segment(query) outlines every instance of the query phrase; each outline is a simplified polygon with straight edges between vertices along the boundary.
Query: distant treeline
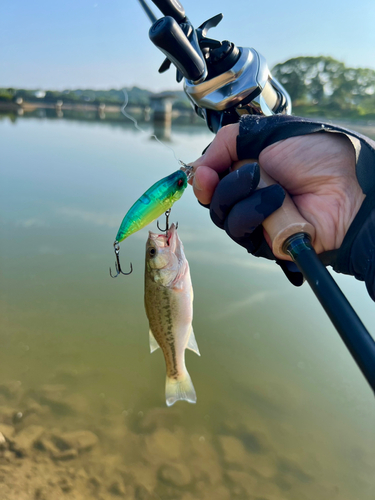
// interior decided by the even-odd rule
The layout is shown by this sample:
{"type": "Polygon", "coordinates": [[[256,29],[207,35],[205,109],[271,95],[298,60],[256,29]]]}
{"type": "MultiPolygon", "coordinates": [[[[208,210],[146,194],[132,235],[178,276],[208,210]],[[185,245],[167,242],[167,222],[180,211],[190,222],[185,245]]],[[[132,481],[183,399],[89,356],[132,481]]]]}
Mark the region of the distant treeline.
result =
{"type": "Polygon", "coordinates": [[[334,117],[353,118],[365,117],[370,118],[375,118],[375,70],[363,68],[354,68],[346,67],[345,64],[330,57],[300,57],[291,59],[281,64],[276,65],[272,73],[288,91],[292,100],[294,113],[302,115],[321,115],[334,117]]]}
{"type": "MultiPolygon", "coordinates": [[[[364,117],[369,118],[375,118],[375,70],[362,68],[349,68],[343,63],[332,58],[331,57],[300,57],[291,59],[281,64],[276,65],[272,73],[284,86],[291,96],[294,113],[302,115],[317,115],[331,117],[356,118],[364,117]]],[[[64,103],[120,105],[124,104],[124,94],[122,89],[100,90],[82,89],[58,91],[50,90],[45,91],[26,89],[0,88],[0,102],[18,102],[16,101],[55,103],[60,100],[64,103]]],[[[130,106],[148,107],[153,93],[144,89],[134,87],[127,90],[130,106]]],[[[190,104],[183,91],[172,91],[177,98],[172,106],[176,109],[190,108],[190,104]]]]}

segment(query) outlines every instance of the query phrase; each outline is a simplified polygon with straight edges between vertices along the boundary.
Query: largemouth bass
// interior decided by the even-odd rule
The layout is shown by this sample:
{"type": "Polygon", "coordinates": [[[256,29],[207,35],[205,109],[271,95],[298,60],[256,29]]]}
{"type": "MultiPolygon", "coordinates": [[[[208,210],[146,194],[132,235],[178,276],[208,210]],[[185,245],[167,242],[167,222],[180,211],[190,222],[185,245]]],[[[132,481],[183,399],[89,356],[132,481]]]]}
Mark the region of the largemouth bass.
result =
{"type": "Polygon", "coordinates": [[[188,261],[185,256],[183,246],[173,223],[167,233],[162,235],[149,232],[146,248],[145,281],[145,306],[150,328],[149,336],[151,353],[160,347],[164,355],[166,366],[166,403],[169,407],[179,400],[185,400],[191,403],[196,403],[196,393],[189,374],[185,365],[185,349],[189,349],[200,355],[192,327],[193,307],[193,292],[188,261]]]}

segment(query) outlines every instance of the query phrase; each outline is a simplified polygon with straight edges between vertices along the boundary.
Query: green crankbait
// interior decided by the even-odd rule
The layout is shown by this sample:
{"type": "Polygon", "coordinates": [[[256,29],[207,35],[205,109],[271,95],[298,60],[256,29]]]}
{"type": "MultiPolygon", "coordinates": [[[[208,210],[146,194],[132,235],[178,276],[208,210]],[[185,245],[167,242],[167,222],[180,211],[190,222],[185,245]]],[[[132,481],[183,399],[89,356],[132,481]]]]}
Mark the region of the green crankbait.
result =
{"type": "Polygon", "coordinates": [[[116,242],[119,243],[132,234],[146,226],[172,207],[175,202],[180,199],[187,186],[187,174],[181,170],[179,170],[160,180],[153,185],[134,203],[125,216],[116,235],[116,242]]]}
{"type": "Polygon", "coordinates": [[[130,274],[132,270],[128,273],[124,273],[121,269],[119,258],[119,243],[131,235],[149,224],[165,212],[169,210],[176,201],[180,199],[187,186],[188,179],[193,175],[192,168],[186,165],[181,162],[183,166],[181,169],[160,180],[150,187],[133,205],[126,214],[121,224],[115,239],[114,246],[116,258],[116,268],[117,274],[113,276],[110,269],[110,275],[115,278],[118,274],[130,274]]]}

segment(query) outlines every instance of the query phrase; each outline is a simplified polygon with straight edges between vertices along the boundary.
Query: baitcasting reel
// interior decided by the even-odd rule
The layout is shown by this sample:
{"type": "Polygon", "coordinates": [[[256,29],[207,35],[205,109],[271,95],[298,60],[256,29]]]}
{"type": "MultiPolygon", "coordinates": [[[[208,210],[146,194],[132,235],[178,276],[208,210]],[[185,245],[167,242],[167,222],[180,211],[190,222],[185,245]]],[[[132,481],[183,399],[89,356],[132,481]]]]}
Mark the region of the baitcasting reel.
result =
{"type": "Polygon", "coordinates": [[[219,14],[204,22],[199,28],[195,29],[187,17],[184,9],[178,0],[152,0],[165,16],[157,19],[144,0],[138,0],[153,23],[149,32],[150,40],[167,56],[159,70],[160,74],[169,69],[172,62],[177,69],[176,79],[179,83],[184,78],[184,89],[197,114],[204,118],[210,130],[215,133],[224,125],[238,121],[241,115],[248,114],[267,116],[275,114],[291,114],[291,101],[289,95],[280,83],[272,77],[265,59],[255,49],[239,47],[226,40],[222,42],[206,37],[208,30],[217,26],[224,16],[219,14]]]}

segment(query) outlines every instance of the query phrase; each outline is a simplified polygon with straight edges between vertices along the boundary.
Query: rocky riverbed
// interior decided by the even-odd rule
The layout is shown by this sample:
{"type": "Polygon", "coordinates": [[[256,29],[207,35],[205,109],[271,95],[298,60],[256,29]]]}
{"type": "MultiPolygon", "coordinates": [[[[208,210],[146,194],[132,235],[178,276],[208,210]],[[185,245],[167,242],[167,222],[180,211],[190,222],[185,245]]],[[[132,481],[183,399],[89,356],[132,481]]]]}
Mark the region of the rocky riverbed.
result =
{"type": "Polygon", "coordinates": [[[131,500],[173,499],[190,500],[200,499],[205,500],[270,500],[324,498],[345,498],[334,485],[323,487],[316,484],[312,475],[301,467],[297,460],[279,455],[262,430],[241,420],[237,415],[224,421],[215,433],[202,435],[189,430],[182,424],[185,405],[181,404],[171,408],[154,408],[146,412],[120,409],[103,403],[99,411],[82,395],[75,395],[62,384],[43,385],[36,390],[25,390],[20,382],[11,381],[0,385],[0,500],[87,500],[91,499],[104,500],[120,498],[131,500]]]}

